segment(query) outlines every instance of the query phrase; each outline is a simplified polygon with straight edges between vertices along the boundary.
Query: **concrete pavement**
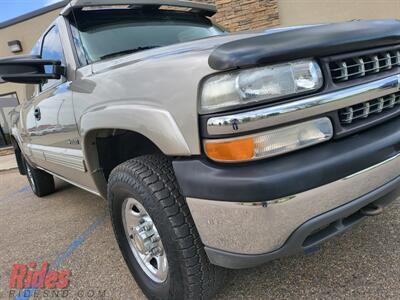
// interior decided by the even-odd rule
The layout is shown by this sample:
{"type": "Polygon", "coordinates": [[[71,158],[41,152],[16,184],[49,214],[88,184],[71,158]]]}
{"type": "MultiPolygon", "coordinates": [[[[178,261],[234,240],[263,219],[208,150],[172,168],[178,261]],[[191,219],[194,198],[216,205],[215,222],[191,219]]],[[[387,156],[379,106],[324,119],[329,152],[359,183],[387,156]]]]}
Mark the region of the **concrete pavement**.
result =
{"type": "Polygon", "coordinates": [[[17,163],[15,159],[15,155],[13,154],[9,155],[0,156],[0,171],[8,170],[12,169],[17,168],[17,163]]]}
{"type": "MultiPolygon", "coordinates": [[[[0,299],[15,298],[8,287],[12,265],[16,263],[23,264],[33,261],[39,263],[47,261],[57,270],[70,269],[72,273],[67,299],[145,299],[128,270],[119,251],[106,210],[107,206],[104,200],[57,180],[57,193],[40,199],[33,195],[25,177],[19,175],[17,170],[0,172],[0,299]]],[[[398,199],[385,213],[377,217],[369,219],[353,230],[324,244],[321,251],[313,255],[307,256],[300,255],[275,261],[258,268],[230,272],[228,282],[218,295],[218,299],[381,299],[400,299],[400,202],[398,199]]],[[[32,297],[29,299],[58,299],[62,296],[45,297],[39,289],[37,298],[32,297]]]]}

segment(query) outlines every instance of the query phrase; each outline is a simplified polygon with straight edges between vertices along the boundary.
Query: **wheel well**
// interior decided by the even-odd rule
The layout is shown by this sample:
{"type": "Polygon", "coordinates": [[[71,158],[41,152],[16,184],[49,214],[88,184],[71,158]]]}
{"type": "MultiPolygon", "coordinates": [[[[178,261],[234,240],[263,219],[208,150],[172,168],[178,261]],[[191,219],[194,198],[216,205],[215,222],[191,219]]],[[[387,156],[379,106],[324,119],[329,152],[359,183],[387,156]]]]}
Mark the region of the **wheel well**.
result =
{"type": "Polygon", "coordinates": [[[107,181],[110,174],[113,169],[120,164],[128,160],[142,155],[151,154],[162,153],[160,149],[151,141],[146,137],[138,133],[130,131],[113,129],[115,130],[104,130],[96,132],[95,141],[97,151],[99,168],[102,170],[105,180],[107,181]]]}

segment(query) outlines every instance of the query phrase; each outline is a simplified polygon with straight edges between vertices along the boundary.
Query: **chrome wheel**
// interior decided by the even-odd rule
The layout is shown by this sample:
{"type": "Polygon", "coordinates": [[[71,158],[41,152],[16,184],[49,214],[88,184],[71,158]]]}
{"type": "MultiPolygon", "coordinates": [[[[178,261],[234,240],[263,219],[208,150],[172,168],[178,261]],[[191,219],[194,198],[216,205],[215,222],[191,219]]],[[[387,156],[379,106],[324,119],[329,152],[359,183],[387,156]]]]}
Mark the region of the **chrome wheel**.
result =
{"type": "Polygon", "coordinates": [[[126,198],[122,206],[122,211],[123,221],[126,237],[127,238],[131,249],[137,261],[144,272],[154,281],[159,283],[163,282],[167,279],[168,271],[168,263],[165,251],[156,227],[153,221],[141,203],[133,198],[126,198]]]}

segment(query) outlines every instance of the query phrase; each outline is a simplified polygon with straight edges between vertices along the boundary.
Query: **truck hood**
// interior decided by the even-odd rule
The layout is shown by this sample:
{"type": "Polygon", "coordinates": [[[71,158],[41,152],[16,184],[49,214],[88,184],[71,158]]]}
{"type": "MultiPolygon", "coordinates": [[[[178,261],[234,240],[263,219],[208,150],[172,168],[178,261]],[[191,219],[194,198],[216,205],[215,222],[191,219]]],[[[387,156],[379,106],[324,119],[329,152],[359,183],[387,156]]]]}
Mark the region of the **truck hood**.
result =
{"type": "Polygon", "coordinates": [[[397,20],[355,20],[347,22],[301,27],[276,32],[266,33],[254,37],[250,37],[225,43],[217,47],[210,56],[209,61],[209,66],[216,70],[226,70],[234,68],[245,67],[256,65],[280,62],[309,57],[321,57],[330,55],[383,46],[396,44],[400,42],[400,22],[397,20]]]}

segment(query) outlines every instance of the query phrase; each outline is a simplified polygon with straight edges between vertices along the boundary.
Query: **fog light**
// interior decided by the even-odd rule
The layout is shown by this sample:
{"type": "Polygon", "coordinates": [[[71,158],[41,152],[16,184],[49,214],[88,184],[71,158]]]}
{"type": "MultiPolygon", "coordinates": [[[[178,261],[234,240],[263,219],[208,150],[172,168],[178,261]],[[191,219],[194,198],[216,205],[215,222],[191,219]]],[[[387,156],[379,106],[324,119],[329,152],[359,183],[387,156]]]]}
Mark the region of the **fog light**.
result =
{"type": "Polygon", "coordinates": [[[326,117],[309,121],[272,130],[267,131],[253,135],[249,135],[237,138],[212,140],[205,140],[204,145],[205,151],[208,157],[216,161],[227,162],[233,162],[246,161],[270,157],[290,152],[324,142],[332,138],[333,134],[333,129],[332,124],[329,118],[326,117]]]}

